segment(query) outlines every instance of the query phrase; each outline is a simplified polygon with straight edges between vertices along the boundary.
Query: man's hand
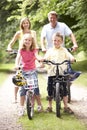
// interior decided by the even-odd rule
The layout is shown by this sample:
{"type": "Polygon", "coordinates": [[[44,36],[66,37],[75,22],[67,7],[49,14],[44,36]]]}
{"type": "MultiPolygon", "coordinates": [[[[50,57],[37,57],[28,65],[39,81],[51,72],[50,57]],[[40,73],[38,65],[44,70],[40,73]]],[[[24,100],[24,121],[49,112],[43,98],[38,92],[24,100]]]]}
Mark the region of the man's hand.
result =
{"type": "Polygon", "coordinates": [[[76,45],[72,46],[73,51],[72,49],[73,52],[77,50],[78,49],[78,45],[76,45]]]}

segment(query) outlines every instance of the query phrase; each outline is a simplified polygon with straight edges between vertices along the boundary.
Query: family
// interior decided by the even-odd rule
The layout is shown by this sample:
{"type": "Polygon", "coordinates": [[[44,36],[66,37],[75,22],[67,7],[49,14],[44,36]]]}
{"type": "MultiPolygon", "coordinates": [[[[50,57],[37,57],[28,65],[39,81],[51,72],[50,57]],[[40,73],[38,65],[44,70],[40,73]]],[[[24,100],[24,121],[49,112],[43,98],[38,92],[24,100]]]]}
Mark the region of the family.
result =
{"type": "MultiPolygon", "coordinates": [[[[37,111],[39,112],[43,112],[43,106],[41,100],[39,87],[38,82],[38,75],[36,69],[37,68],[36,64],[36,60],[42,62],[44,59],[49,60],[53,60],[56,62],[61,62],[65,60],[70,60],[72,63],[75,59],[72,55],[65,47],[65,38],[66,36],[70,37],[71,40],[73,44],[72,48],[74,52],[75,51],[76,51],[78,47],[75,36],[74,35],[72,31],[65,23],[61,22],[58,21],[58,14],[54,11],[50,11],[48,14],[48,19],[49,23],[43,26],[41,33],[41,47],[43,52],[45,52],[45,53],[44,57],[39,56],[38,53],[38,46],[36,32],[37,31],[31,30],[31,23],[29,19],[27,18],[25,18],[21,19],[20,24],[20,30],[16,32],[9,44],[8,43],[7,49],[9,52],[11,51],[14,44],[18,39],[19,41],[19,46],[18,51],[15,62],[15,69],[17,70],[21,63],[22,67],[23,74],[26,78],[26,75],[30,77],[30,75],[35,79],[37,79],[37,83],[36,80],[34,82],[37,87],[34,91],[35,96],[34,98],[37,102],[37,111]]],[[[48,66],[47,71],[48,74],[47,91],[49,99],[48,102],[48,106],[45,111],[48,112],[52,112],[52,98],[51,100],[52,92],[52,78],[55,74],[53,72],[53,66],[48,66]]],[[[20,94],[20,108],[18,114],[19,116],[23,116],[25,111],[24,108],[25,99],[26,91],[23,87],[21,87],[19,91],[19,88],[20,87],[15,86],[14,89],[14,93],[15,101],[13,102],[17,103],[17,95],[18,89],[20,94]]],[[[72,114],[74,113],[68,105],[68,100],[66,86],[65,88],[63,98],[64,108],[64,112],[66,112],[70,114],[72,114]]],[[[66,69],[66,66],[61,65],[62,69],[62,70],[66,69]]],[[[60,73],[62,73],[61,71],[60,69],[60,73]]]]}

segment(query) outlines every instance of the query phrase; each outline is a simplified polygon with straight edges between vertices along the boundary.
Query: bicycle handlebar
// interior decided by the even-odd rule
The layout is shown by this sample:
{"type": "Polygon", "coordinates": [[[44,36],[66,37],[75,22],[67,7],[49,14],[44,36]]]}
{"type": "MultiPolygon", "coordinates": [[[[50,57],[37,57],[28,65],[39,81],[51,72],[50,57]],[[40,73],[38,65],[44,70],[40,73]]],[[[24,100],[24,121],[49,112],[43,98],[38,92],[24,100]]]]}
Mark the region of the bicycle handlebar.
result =
{"type": "Polygon", "coordinates": [[[45,63],[50,63],[54,65],[58,65],[58,66],[63,64],[64,63],[69,63],[70,65],[70,61],[68,60],[64,60],[64,61],[60,63],[56,63],[53,61],[47,60],[42,61],[45,63]]]}
{"type": "Polygon", "coordinates": [[[15,49],[13,50],[8,51],[10,50],[6,50],[6,52],[7,52],[11,55],[19,53],[17,52],[19,51],[15,49]]]}

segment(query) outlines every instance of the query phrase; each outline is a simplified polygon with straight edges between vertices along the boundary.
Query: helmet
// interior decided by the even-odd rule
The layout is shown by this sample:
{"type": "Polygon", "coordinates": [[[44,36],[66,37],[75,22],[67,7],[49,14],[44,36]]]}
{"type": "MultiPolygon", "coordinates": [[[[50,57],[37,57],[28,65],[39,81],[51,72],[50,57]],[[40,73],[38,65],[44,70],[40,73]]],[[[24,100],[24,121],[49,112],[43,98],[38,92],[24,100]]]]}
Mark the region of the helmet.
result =
{"type": "Polygon", "coordinates": [[[12,82],[16,85],[20,87],[28,85],[27,84],[27,83],[26,79],[22,76],[20,76],[16,75],[12,77],[12,82]]]}

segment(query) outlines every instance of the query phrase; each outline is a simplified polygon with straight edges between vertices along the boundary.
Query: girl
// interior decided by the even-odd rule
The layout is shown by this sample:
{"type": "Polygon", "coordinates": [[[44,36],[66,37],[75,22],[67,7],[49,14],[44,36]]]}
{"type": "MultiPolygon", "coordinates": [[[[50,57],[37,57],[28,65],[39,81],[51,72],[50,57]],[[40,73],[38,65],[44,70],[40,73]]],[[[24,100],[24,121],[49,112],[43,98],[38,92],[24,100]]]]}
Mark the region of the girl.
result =
{"type": "MultiPolygon", "coordinates": [[[[18,39],[19,41],[19,49],[20,47],[21,42],[20,44],[20,42],[23,36],[23,35],[27,33],[32,34],[33,38],[34,36],[35,42],[37,45],[36,32],[34,30],[30,30],[31,28],[31,24],[29,19],[25,17],[26,18],[22,18],[20,22],[20,30],[17,31],[8,45],[7,49],[9,52],[12,51],[12,47],[14,44],[14,42],[15,44],[18,39]]],[[[13,87],[16,89],[14,91],[15,99],[14,103],[17,103],[17,97],[18,87],[17,86],[13,87]]],[[[37,47],[38,49],[38,46],[37,47]]]]}
{"type": "MultiPolygon", "coordinates": [[[[36,59],[39,60],[39,55],[38,57],[37,52],[35,48],[36,48],[34,39],[31,34],[27,33],[29,34],[24,34],[24,35],[21,42],[21,46],[18,52],[15,63],[16,69],[20,66],[20,59],[22,63],[23,76],[24,74],[25,78],[26,76],[28,77],[29,75],[29,79],[31,77],[36,80],[37,79],[37,75],[35,61],[36,59]]],[[[21,86],[20,93],[20,105],[21,107],[19,113],[20,116],[24,115],[24,103],[25,99],[26,91],[23,86],[22,88],[21,86]]],[[[37,100],[38,106],[38,111],[41,112],[42,110],[42,106],[40,97],[38,83],[38,79],[36,83],[36,81],[34,82],[37,87],[35,90],[35,99],[37,100]]]]}

